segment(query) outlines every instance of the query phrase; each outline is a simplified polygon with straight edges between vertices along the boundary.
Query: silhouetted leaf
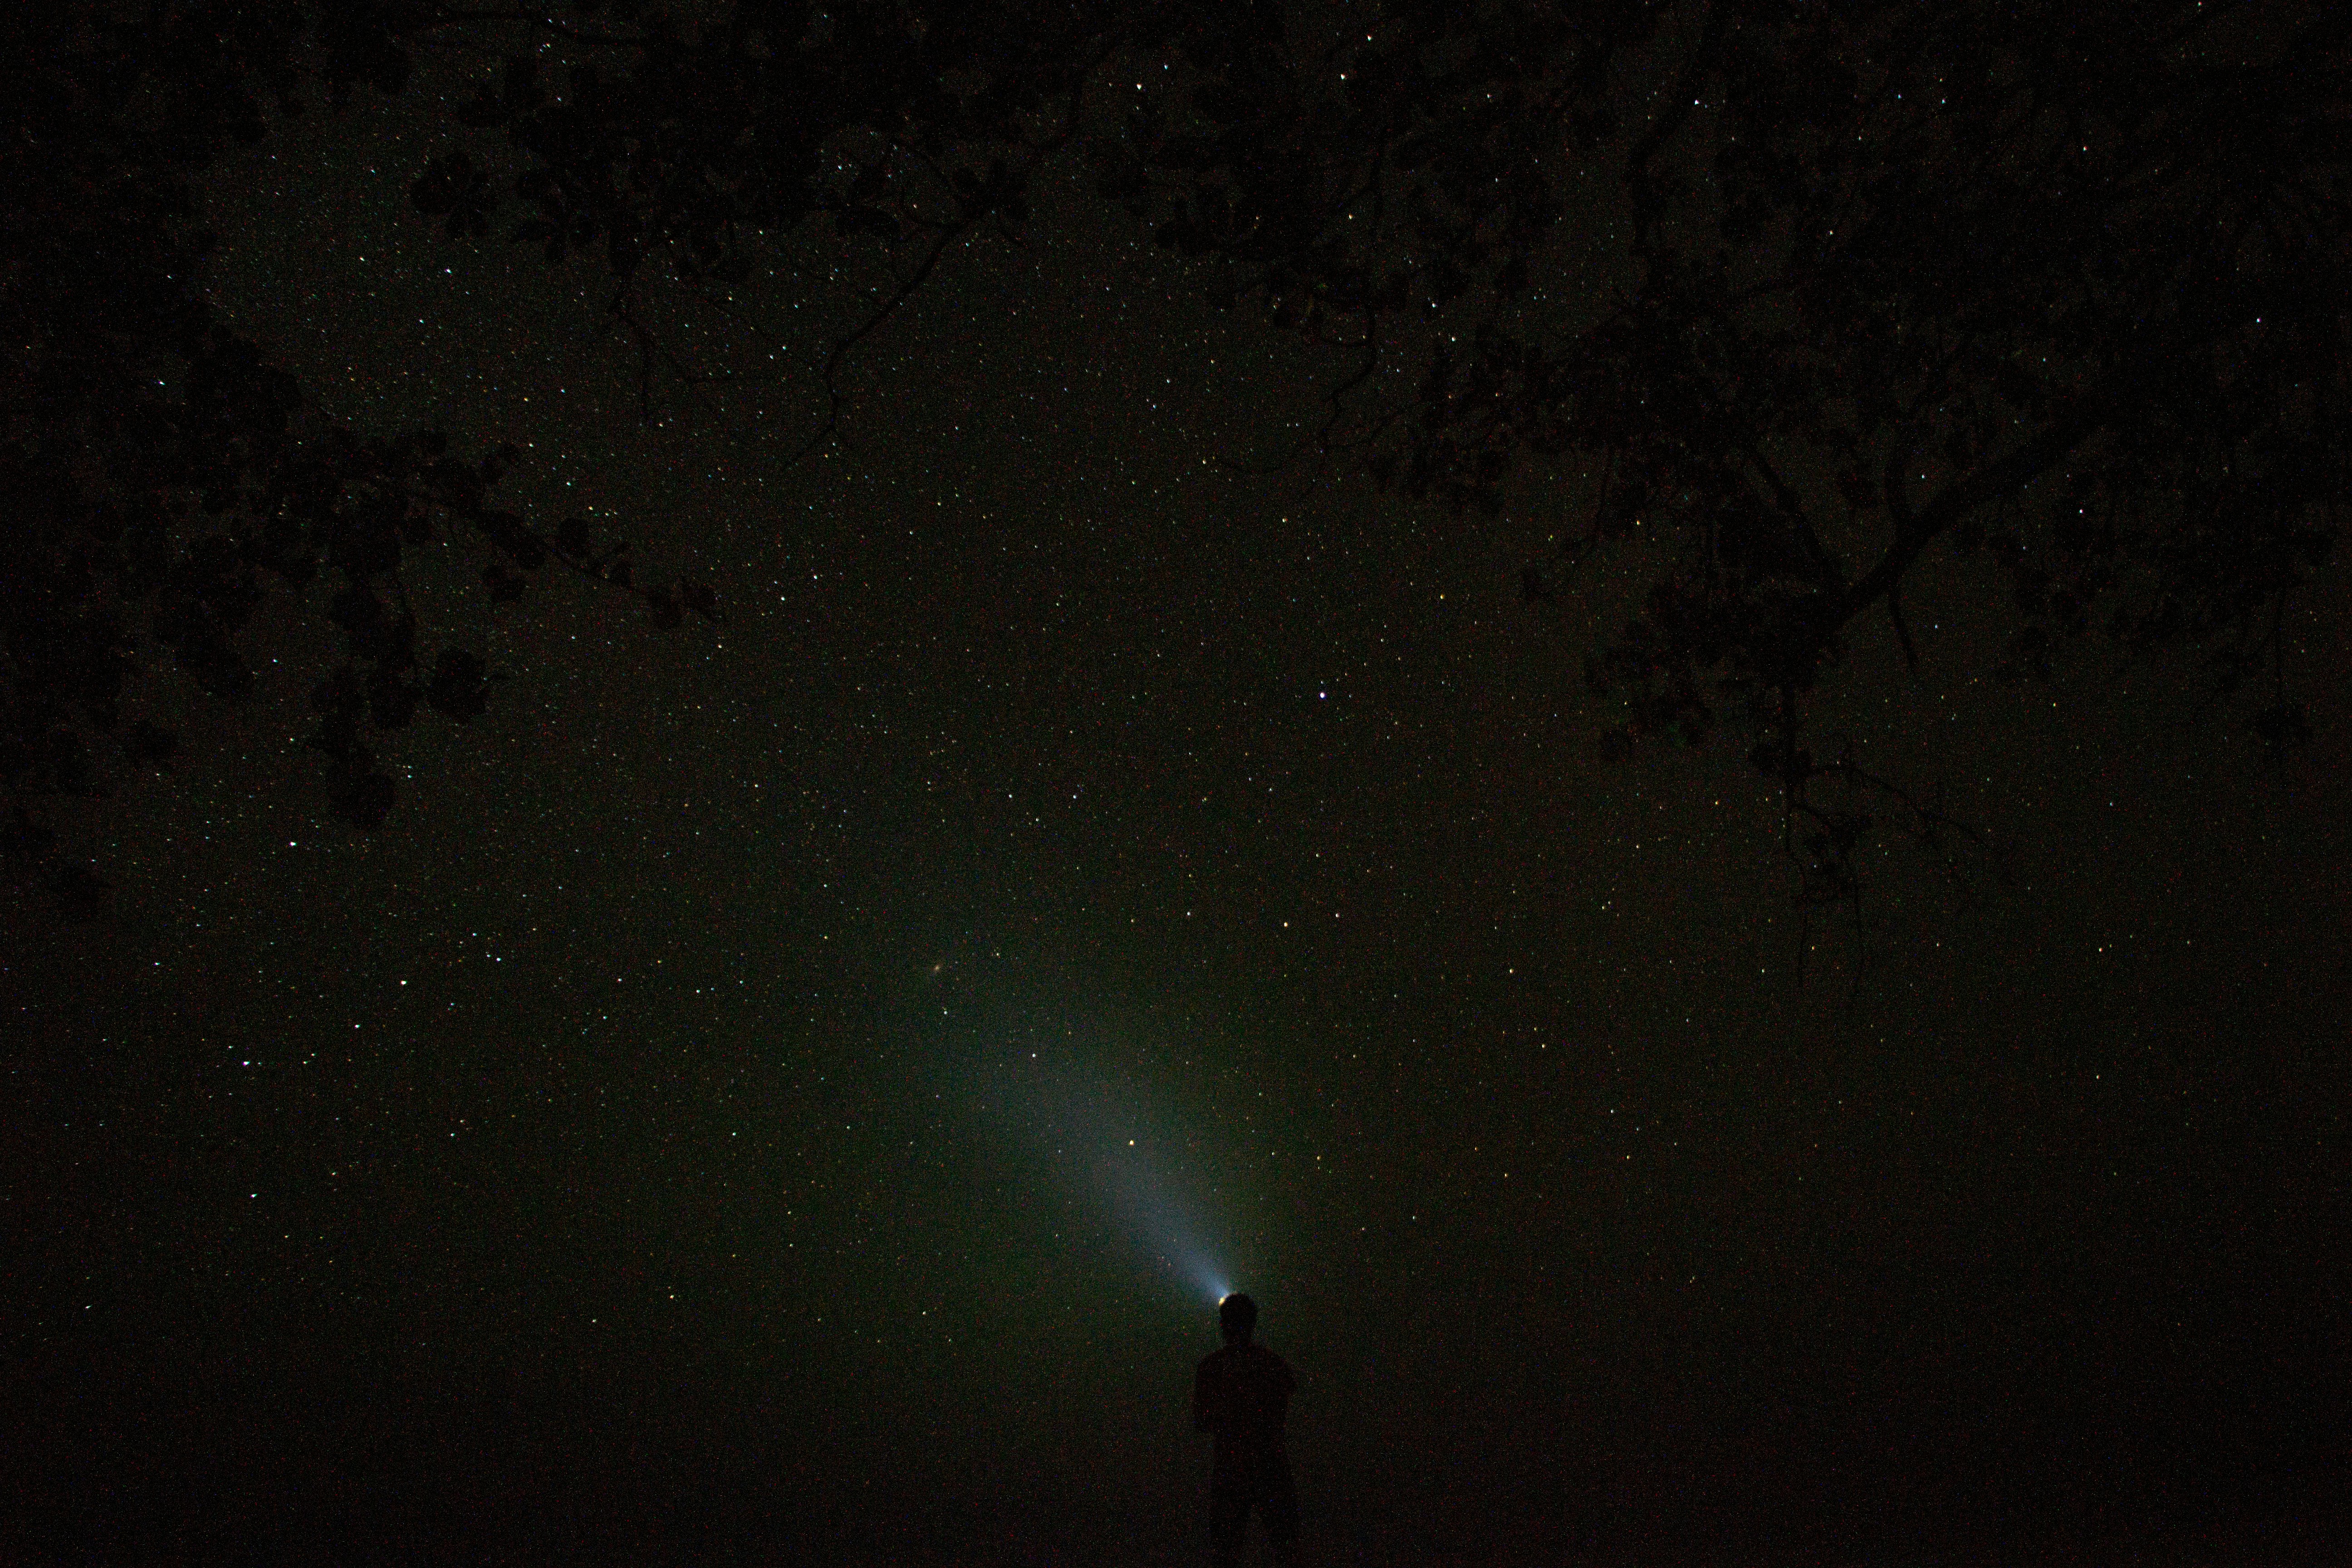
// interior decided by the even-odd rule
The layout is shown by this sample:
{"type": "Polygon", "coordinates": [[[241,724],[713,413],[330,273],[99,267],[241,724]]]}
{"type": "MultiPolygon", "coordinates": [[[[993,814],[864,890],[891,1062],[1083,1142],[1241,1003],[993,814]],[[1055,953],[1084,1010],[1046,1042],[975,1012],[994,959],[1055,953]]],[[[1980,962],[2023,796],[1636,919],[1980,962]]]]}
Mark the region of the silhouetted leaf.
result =
{"type": "Polygon", "coordinates": [[[438,656],[425,699],[432,707],[449,717],[464,722],[480,715],[487,707],[487,673],[480,657],[464,649],[446,649],[438,656]]]}
{"type": "Polygon", "coordinates": [[[381,828],[396,800],[396,789],[391,777],[372,766],[338,773],[330,795],[331,811],[339,819],[362,831],[372,832],[381,828]]]}
{"type": "Polygon", "coordinates": [[[111,886],[89,867],[77,863],[62,866],[51,876],[50,889],[64,920],[78,923],[98,920],[106,913],[110,900],[111,886]]]}
{"type": "Polygon", "coordinates": [[[176,755],[182,747],[178,737],[172,731],[143,719],[133,725],[127,742],[128,751],[137,760],[151,764],[159,764],[176,755]]]}

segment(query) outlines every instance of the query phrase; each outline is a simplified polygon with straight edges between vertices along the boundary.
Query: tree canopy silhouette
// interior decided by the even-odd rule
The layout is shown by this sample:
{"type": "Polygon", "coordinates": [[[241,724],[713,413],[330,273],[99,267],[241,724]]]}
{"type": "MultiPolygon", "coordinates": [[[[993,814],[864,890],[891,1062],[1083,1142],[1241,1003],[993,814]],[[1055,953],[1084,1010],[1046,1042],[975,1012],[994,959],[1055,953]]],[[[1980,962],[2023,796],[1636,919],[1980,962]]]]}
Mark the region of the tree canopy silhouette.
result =
{"type": "Polygon", "coordinates": [[[227,146],[266,134],[266,105],[298,113],[309,90],[338,101],[356,89],[400,91],[409,67],[390,19],[358,8],[172,5],[13,7],[0,27],[0,82],[11,131],[0,157],[0,319],[6,326],[0,483],[11,521],[0,545],[0,782],[7,792],[5,860],[17,876],[46,883],[77,914],[94,909],[103,886],[86,860],[62,854],[40,807],[58,796],[100,794],[121,770],[161,764],[182,749],[136,679],[151,669],[175,668],[212,699],[235,700],[255,683],[247,639],[258,608],[274,594],[334,627],[338,656],[317,674],[310,744],[323,755],[331,812],[361,829],[382,824],[396,795],[370,737],[406,727],[423,707],[461,722],[482,711],[490,675],[479,652],[436,638],[421,621],[402,576],[411,552],[454,531],[471,543],[482,589],[495,601],[519,597],[530,574],[561,563],[639,595],[661,620],[714,608],[707,588],[635,586],[623,552],[594,545],[576,521],[543,531],[493,501],[510,448],[461,458],[440,431],[360,432],[320,416],[293,379],[219,320],[199,288],[213,237],[197,227],[189,182],[227,146]]]}
{"type": "Polygon", "coordinates": [[[2347,39],[2352,15],[2297,5],[1705,5],[1681,6],[1396,5],[1302,68],[1276,50],[1155,100],[1134,121],[1111,183],[1175,247],[1228,263],[1234,289],[1294,330],[1362,345],[1356,387],[1388,356],[1410,353],[1412,395],[1332,422],[1402,490],[1493,511],[1523,470],[1600,476],[1566,559],[1646,532],[1668,555],[1638,617],[1595,649],[1591,679],[1620,704],[1612,742],[1708,736],[1727,702],[1746,713],[1749,755],[1782,793],[1809,898],[1850,896],[1853,847],[1876,808],[1931,837],[1940,823],[1894,784],[1805,744],[1807,703],[1839,666],[1858,617],[1884,613],[1914,668],[1921,658],[1904,613],[1904,587],[1931,547],[1990,557],[2016,623],[1998,672],[2046,675],[2055,643],[2095,630],[2134,650],[2199,649],[2223,691],[2257,688],[2249,721],[2274,746],[2308,733],[2285,682],[2284,609],[2329,554],[2346,484],[2347,39]],[[1564,301],[1560,226],[1590,170],[1608,184],[1627,265],[1598,297],[1564,301]]]}
{"type": "Polygon", "coordinates": [[[43,522],[9,546],[5,771],[18,797],[89,784],[81,731],[110,731],[123,672],[139,661],[121,607],[144,606],[152,643],[215,690],[236,687],[234,634],[263,581],[331,572],[346,657],[320,685],[321,737],[345,816],[373,824],[391,798],[362,737],[426,702],[460,716],[480,701],[479,658],[449,649],[426,672],[397,579],[401,551],[442,520],[481,540],[494,595],[551,559],[627,582],[575,531],[545,536],[488,501],[498,461],[460,462],[425,436],[364,437],[297,420],[298,395],[194,302],[178,171],[226,137],[261,133],[265,103],[402,87],[414,49],[458,45],[499,62],[452,113],[477,139],[413,172],[412,201],[453,238],[527,243],[552,266],[601,268],[652,374],[657,345],[636,325],[639,291],[676,281],[780,288],[773,238],[817,224],[869,246],[893,270],[871,313],[822,352],[827,402],[811,445],[837,429],[843,361],[965,239],[1024,225],[1029,184],[1057,153],[1087,158],[1100,198],[1188,258],[1226,304],[1348,355],[1319,437],[1399,490],[1478,516],[1533,482],[1576,496],[1580,523],[1524,580],[1534,599],[1591,552],[1645,539],[1665,563],[1629,626],[1596,629],[1590,678],[1618,707],[1610,746],[1731,729],[1784,803],[1808,898],[1849,896],[1853,847],[1882,816],[1932,834],[1936,817],[1846,755],[1808,746],[1806,721],[1864,616],[1883,616],[1916,666],[1904,590],[1930,550],[1988,559],[2015,620],[1999,673],[2043,675],[2060,641],[2094,633],[2132,650],[2193,649],[2272,745],[2308,732],[2287,683],[2286,605],[2328,557],[2347,480],[2347,11],[2294,0],[1817,5],[1787,0],[1409,0],[1342,7],[1179,0],[866,0],[457,7],[404,0],[156,5],[142,28],[17,20],[74,34],[75,49],[18,48],[20,134],[7,159],[14,425],[9,482],[43,522]],[[1597,226],[1615,237],[1609,268],[1583,263],[1597,226]]]}

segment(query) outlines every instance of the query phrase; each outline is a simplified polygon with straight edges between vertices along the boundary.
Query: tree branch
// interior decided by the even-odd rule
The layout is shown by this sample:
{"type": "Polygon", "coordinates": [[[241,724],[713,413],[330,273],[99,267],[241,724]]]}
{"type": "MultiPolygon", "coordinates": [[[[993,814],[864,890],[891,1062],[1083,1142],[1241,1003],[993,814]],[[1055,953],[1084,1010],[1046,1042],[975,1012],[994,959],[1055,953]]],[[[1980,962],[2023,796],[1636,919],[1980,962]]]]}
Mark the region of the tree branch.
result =
{"type": "Polygon", "coordinates": [[[981,216],[980,210],[968,210],[954,222],[943,228],[916,268],[881,304],[875,309],[858,327],[834,343],[822,374],[827,397],[827,414],[817,430],[791,455],[787,463],[794,463],[837,435],[839,420],[845,401],[838,386],[838,374],[847,353],[883,324],[929,279],[948,246],[969,231],[981,216]]]}
{"type": "Polygon", "coordinates": [[[1920,668],[1920,658],[1903,612],[1900,581],[1889,584],[1887,595],[1888,614],[1909,670],[1916,674],[1920,668]]]}
{"type": "Polygon", "coordinates": [[[1909,451],[1899,444],[1889,460],[1885,487],[1887,503],[1895,523],[1895,539],[1874,568],[1846,591],[1832,625],[1843,626],[1867,606],[1894,590],[1927,544],[1979,506],[2021,488],[2074,448],[2110,419],[2116,401],[2100,391],[2078,397],[2063,416],[2022,446],[1943,488],[1926,507],[1913,512],[1904,494],[1902,476],[1909,451]]]}
{"type": "Polygon", "coordinates": [[[1785,518],[1798,543],[1813,568],[1823,589],[1842,589],[1844,574],[1819,541],[1801,497],[1784,481],[1751,435],[1746,442],[1745,450],[1757,468],[1773,500],[1785,518]]]}
{"type": "Polygon", "coordinates": [[[541,13],[519,9],[500,10],[457,10],[438,8],[417,24],[420,30],[482,22],[506,22],[524,26],[576,42],[593,46],[633,49],[642,47],[646,41],[645,35],[625,36],[589,32],[560,22],[541,13]]]}

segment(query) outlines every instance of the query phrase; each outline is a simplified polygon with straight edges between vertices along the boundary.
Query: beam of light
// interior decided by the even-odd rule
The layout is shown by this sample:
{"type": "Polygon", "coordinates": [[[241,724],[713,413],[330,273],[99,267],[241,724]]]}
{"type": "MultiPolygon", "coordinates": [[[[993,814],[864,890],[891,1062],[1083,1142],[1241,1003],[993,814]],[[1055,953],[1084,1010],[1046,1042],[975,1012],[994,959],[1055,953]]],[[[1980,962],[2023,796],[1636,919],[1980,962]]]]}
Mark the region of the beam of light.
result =
{"type": "Polygon", "coordinates": [[[1202,1293],[1213,1305],[1233,1292],[1227,1271],[1208,1245],[1199,1239],[1199,1227],[1167,1187],[1167,1184],[1148,1171],[1110,1172],[1107,1184],[1115,1207],[1133,1236],[1152,1249],[1159,1262],[1181,1281],[1202,1293]]]}
{"type": "Polygon", "coordinates": [[[1057,1151],[1057,1162],[1066,1177],[1091,1193],[1133,1252],[1139,1253],[1190,1292],[1197,1291],[1213,1303],[1231,1292],[1230,1276],[1197,1198],[1161,1151],[1178,1141],[1155,1139],[1152,1130],[1166,1129],[1168,1119],[1151,1114],[1144,1090],[1134,1083],[1112,1083],[1079,1064],[1032,1062],[1021,1075],[1036,1131],[1057,1151]]]}
{"type": "Polygon", "coordinates": [[[1133,1125],[1139,1107],[1113,1107],[1107,1098],[1066,1086],[1058,1098],[1061,1119],[1079,1146],[1099,1152],[1088,1173],[1122,1230],[1173,1278],[1214,1303],[1232,1292],[1229,1274],[1197,1209],[1173,1173],[1148,1148],[1118,1136],[1120,1120],[1133,1125]]]}
{"type": "Polygon", "coordinates": [[[1002,1116],[1022,1128],[1063,1179],[1093,1201],[1129,1256],[1179,1286],[1188,1299],[1217,1303],[1234,1289],[1230,1257],[1211,1225],[1196,1163],[1183,1154],[1198,1143],[1177,1131],[1181,1119],[1165,1112],[1149,1085],[1116,1065],[1090,1027],[1073,1028],[1056,1005],[1033,1010],[949,984],[957,966],[944,960],[926,961],[909,989],[908,1011],[949,1049],[940,1065],[992,1121],[1002,1116]]]}

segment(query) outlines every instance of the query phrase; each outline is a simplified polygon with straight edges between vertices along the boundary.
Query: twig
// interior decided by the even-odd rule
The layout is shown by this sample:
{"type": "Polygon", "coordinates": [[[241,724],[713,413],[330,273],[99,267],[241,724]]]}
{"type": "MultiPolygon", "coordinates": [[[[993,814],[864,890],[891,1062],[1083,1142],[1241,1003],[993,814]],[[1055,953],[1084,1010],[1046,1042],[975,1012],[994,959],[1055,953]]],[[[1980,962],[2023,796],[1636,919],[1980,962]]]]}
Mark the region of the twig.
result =
{"type": "Polygon", "coordinates": [[[978,221],[979,212],[969,211],[941,231],[917,267],[858,327],[835,342],[824,366],[823,377],[827,397],[827,412],[820,426],[786,460],[793,464],[837,436],[840,418],[846,403],[838,384],[839,371],[848,353],[881,326],[929,279],[950,243],[964,235],[978,221]]]}

